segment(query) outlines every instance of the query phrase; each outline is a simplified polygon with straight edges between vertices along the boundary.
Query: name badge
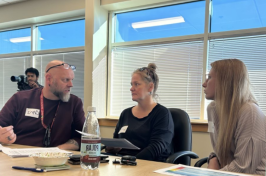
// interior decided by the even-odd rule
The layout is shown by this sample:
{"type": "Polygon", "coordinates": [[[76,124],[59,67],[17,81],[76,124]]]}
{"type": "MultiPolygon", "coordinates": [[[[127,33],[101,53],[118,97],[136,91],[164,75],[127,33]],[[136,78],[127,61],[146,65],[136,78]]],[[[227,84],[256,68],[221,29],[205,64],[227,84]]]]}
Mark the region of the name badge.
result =
{"type": "Polygon", "coordinates": [[[208,124],[208,132],[210,133],[214,133],[214,123],[211,121],[209,121],[208,124]]]}
{"type": "Polygon", "coordinates": [[[39,114],[40,110],[39,109],[27,108],[26,109],[25,116],[34,117],[35,118],[39,118],[39,114]]]}
{"type": "Polygon", "coordinates": [[[121,128],[118,134],[123,133],[125,133],[128,127],[129,126],[125,126],[121,128]]]}

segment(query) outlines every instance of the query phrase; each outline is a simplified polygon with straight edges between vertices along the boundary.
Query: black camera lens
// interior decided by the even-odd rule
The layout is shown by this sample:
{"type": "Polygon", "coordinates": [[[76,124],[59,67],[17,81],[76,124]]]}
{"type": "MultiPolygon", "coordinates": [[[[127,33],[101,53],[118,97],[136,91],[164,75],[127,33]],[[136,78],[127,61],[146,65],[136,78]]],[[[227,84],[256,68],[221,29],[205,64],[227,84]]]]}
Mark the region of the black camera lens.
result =
{"type": "Polygon", "coordinates": [[[21,82],[21,77],[17,76],[11,76],[11,81],[14,82],[21,82]]]}

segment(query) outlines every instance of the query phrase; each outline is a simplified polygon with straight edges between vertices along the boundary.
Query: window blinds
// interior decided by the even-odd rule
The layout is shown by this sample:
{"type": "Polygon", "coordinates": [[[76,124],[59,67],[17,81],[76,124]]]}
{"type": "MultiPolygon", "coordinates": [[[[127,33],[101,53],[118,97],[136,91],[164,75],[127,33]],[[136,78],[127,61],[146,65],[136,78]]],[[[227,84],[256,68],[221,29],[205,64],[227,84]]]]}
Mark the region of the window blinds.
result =
{"type": "Polygon", "coordinates": [[[188,41],[184,42],[163,44],[143,45],[133,46],[113,47],[112,52],[111,80],[110,115],[113,116],[119,116],[123,109],[133,106],[137,103],[131,100],[130,86],[132,72],[138,68],[148,66],[148,63],[155,63],[157,66],[157,73],[159,77],[159,84],[157,92],[158,96],[157,102],[169,108],[179,108],[184,110],[189,114],[190,118],[196,119],[200,119],[201,94],[202,88],[203,54],[203,41],[188,41]]]}
{"type": "Polygon", "coordinates": [[[254,36],[237,37],[225,38],[215,39],[211,39],[209,45],[208,69],[209,71],[211,68],[209,64],[217,60],[224,59],[232,58],[236,58],[244,62],[248,70],[252,89],[260,107],[265,115],[266,113],[266,66],[266,35],[252,35],[254,36]]]}
{"type": "Polygon", "coordinates": [[[101,117],[102,118],[106,117],[106,102],[107,90],[106,92],[107,86],[107,64],[106,55],[104,58],[99,61],[99,63],[94,62],[93,78],[93,91],[92,98],[93,96],[92,103],[95,108],[96,106],[96,113],[97,117],[101,117]]]}
{"type": "Polygon", "coordinates": [[[0,59],[0,111],[2,108],[12,95],[17,92],[18,88],[17,87],[17,83],[15,82],[11,82],[10,78],[13,76],[24,75],[25,70],[29,67],[31,66],[30,57],[28,56],[24,56],[26,57],[20,57],[8,58],[0,59]]]}
{"type": "Polygon", "coordinates": [[[50,54],[44,55],[38,55],[34,56],[34,63],[36,70],[37,68],[40,74],[39,79],[39,83],[44,86],[44,80],[45,82],[44,76],[45,72],[45,68],[48,63],[53,60],[60,60],[70,64],[76,66],[76,71],[74,72],[75,76],[73,83],[73,88],[71,89],[71,93],[77,96],[83,100],[84,98],[84,52],[73,52],[69,53],[50,54]]]}

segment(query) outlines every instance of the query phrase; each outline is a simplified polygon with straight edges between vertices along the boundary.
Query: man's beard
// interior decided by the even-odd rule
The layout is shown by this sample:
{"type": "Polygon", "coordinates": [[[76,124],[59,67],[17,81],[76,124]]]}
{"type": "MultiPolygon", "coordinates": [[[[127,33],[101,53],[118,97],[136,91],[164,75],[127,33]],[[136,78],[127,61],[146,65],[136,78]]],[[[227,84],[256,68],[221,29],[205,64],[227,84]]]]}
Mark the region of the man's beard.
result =
{"type": "Polygon", "coordinates": [[[70,98],[70,92],[69,92],[66,94],[65,95],[63,91],[59,91],[55,89],[57,88],[57,83],[55,82],[53,82],[53,88],[51,85],[51,89],[50,89],[52,93],[56,96],[63,102],[68,102],[70,98]]]}
{"type": "Polygon", "coordinates": [[[62,102],[68,102],[70,98],[70,93],[65,94],[62,92],[60,92],[55,90],[54,89],[53,94],[59,98],[62,102]]]}

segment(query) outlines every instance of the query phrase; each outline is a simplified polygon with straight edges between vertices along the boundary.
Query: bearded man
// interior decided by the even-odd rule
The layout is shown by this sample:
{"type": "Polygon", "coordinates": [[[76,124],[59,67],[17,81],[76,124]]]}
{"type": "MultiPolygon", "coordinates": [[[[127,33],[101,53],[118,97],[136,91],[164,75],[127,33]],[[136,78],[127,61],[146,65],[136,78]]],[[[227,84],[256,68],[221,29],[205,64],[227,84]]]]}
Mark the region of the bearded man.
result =
{"type": "Polygon", "coordinates": [[[57,60],[53,60],[46,66],[45,81],[45,87],[37,88],[27,91],[21,91],[14,94],[8,101],[0,112],[0,143],[7,144],[13,144],[11,143],[26,145],[44,147],[59,147],[60,149],[71,150],[80,150],[81,135],[74,130],[78,130],[81,131],[85,120],[82,101],[76,96],[70,93],[71,89],[73,86],[74,72],[76,67],[67,63],[57,60]]]}

